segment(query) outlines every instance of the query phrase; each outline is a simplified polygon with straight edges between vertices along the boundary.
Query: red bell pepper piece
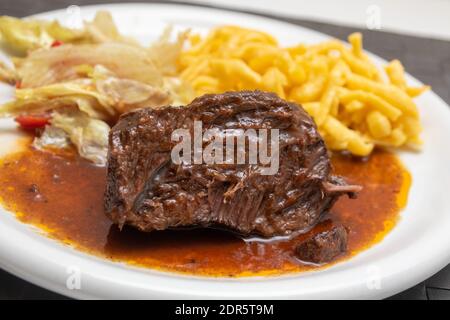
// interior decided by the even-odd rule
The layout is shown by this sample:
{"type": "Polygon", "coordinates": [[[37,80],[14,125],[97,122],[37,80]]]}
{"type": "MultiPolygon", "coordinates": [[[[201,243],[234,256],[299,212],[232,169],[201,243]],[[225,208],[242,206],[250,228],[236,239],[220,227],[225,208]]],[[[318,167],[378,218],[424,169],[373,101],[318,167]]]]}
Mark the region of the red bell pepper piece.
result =
{"type": "Polygon", "coordinates": [[[29,130],[45,127],[45,125],[49,124],[50,116],[48,115],[19,115],[21,116],[17,116],[14,120],[23,128],[29,130]]]}
{"type": "Polygon", "coordinates": [[[56,47],[60,46],[64,44],[62,41],[56,40],[51,44],[51,47],[56,47]]]}

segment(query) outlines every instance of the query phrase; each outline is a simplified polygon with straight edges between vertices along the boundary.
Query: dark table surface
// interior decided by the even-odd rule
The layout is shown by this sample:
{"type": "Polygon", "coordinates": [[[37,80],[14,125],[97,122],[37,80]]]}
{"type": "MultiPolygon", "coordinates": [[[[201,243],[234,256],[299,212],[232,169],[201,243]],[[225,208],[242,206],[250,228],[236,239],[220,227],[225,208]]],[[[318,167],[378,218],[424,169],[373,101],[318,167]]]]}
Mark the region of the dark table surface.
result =
{"type": "MultiPolygon", "coordinates": [[[[271,17],[313,29],[338,38],[345,40],[348,34],[355,31],[361,31],[364,36],[364,48],[388,60],[397,58],[403,62],[407,71],[423,82],[431,85],[434,91],[450,105],[450,42],[446,41],[402,35],[381,31],[364,30],[310,21],[266,15],[271,17]]],[[[71,5],[81,5],[120,2],[128,2],[123,0],[100,0],[94,1],[88,0],[0,0],[0,15],[8,15],[21,17],[51,10],[65,8],[71,5]]],[[[450,299],[450,265],[432,277],[410,289],[391,297],[391,299],[416,299],[427,300],[450,299]]],[[[0,269],[0,299],[66,299],[64,297],[26,282],[0,269]]],[[[164,2],[162,1],[140,1],[144,2],[164,2]]]]}

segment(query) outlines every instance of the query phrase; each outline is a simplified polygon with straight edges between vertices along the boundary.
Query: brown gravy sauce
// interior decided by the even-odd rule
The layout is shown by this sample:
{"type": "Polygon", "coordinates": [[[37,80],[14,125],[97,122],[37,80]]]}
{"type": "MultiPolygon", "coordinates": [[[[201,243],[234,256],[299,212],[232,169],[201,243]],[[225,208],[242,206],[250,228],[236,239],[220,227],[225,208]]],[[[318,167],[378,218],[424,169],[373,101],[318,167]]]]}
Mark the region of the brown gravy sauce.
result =
{"type": "MultiPolygon", "coordinates": [[[[103,194],[106,170],[95,166],[77,156],[72,152],[56,155],[52,153],[39,151],[28,147],[24,151],[5,157],[0,164],[0,199],[3,206],[15,213],[22,222],[38,226],[51,237],[85,252],[117,261],[160,270],[210,276],[242,276],[280,274],[310,270],[319,267],[303,264],[293,257],[293,248],[309,234],[302,235],[290,240],[261,242],[255,241],[244,241],[237,236],[220,230],[203,230],[165,231],[149,233],[142,233],[127,227],[121,231],[110,222],[103,212],[103,194]]],[[[406,202],[411,179],[409,174],[395,155],[385,151],[376,151],[369,159],[361,160],[342,155],[333,155],[332,160],[336,173],[345,176],[349,182],[362,185],[364,189],[355,201],[342,197],[323,220],[312,232],[316,232],[329,223],[341,223],[349,230],[348,253],[336,260],[338,261],[348,258],[377,243],[394,227],[399,217],[399,212],[406,202]]]]}

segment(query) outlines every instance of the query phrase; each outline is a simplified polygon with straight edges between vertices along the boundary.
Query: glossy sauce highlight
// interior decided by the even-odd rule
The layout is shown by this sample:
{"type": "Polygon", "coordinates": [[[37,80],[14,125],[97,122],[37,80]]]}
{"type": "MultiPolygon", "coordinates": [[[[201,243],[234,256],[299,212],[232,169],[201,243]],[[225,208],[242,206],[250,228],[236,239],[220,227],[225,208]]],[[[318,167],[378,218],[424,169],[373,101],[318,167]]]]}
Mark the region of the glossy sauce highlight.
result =
{"type": "Polygon", "coordinates": [[[359,159],[337,154],[332,157],[334,172],[345,177],[350,183],[363,185],[363,190],[355,201],[342,196],[332,209],[310,233],[298,236],[290,240],[246,241],[231,233],[214,229],[173,230],[145,233],[129,228],[119,229],[103,214],[103,192],[105,187],[106,169],[95,166],[71,152],[59,155],[35,150],[30,147],[24,151],[4,158],[0,166],[0,200],[7,209],[14,212],[21,221],[37,226],[49,236],[85,252],[113,260],[155,269],[199,275],[216,276],[242,276],[280,274],[310,270],[318,267],[303,264],[293,256],[294,247],[311,234],[334,223],[342,223],[348,229],[348,253],[336,260],[346,259],[379,242],[395,225],[399,217],[399,213],[406,203],[408,191],[411,183],[410,175],[395,155],[385,151],[377,151],[367,159],[359,159]]]}

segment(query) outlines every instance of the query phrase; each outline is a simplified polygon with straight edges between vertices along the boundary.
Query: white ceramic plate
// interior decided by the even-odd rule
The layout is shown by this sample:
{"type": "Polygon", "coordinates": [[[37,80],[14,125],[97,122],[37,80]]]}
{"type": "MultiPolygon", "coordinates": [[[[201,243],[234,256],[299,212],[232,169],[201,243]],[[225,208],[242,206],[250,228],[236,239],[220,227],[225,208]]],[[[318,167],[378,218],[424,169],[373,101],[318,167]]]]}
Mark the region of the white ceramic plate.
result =
{"type": "MultiPolygon", "coordinates": [[[[47,238],[34,228],[17,221],[13,215],[0,208],[0,267],[28,281],[65,295],[77,298],[146,298],[150,299],[179,298],[231,299],[250,298],[274,299],[383,298],[413,286],[439,270],[450,262],[450,201],[445,197],[450,187],[450,151],[447,146],[450,135],[450,109],[434,92],[429,92],[417,99],[425,128],[423,136],[425,143],[422,153],[401,153],[401,158],[412,173],[413,183],[407,207],[403,212],[401,220],[391,233],[379,244],[349,260],[322,271],[277,277],[262,278],[218,279],[179,275],[132,267],[90,256],[47,238]],[[81,289],[70,290],[66,287],[67,277],[79,271],[81,276],[81,289]]],[[[91,19],[97,10],[106,9],[111,11],[121,31],[146,42],[154,40],[168,23],[181,29],[190,28],[204,32],[217,24],[237,24],[270,32],[284,45],[302,42],[314,43],[326,39],[325,35],[293,25],[255,16],[209,9],[176,5],[145,4],[126,4],[84,7],[78,12],[83,19],[91,19]]],[[[8,152],[17,137],[12,120],[0,120],[0,153],[8,152]]],[[[40,14],[39,18],[52,19],[57,18],[64,23],[77,24],[78,9],[72,8],[68,12],[63,10],[40,14]]],[[[2,85],[0,91],[2,101],[12,97],[12,89],[2,85]]],[[[412,84],[419,84],[417,80],[407,77],[412,84]]]]}

